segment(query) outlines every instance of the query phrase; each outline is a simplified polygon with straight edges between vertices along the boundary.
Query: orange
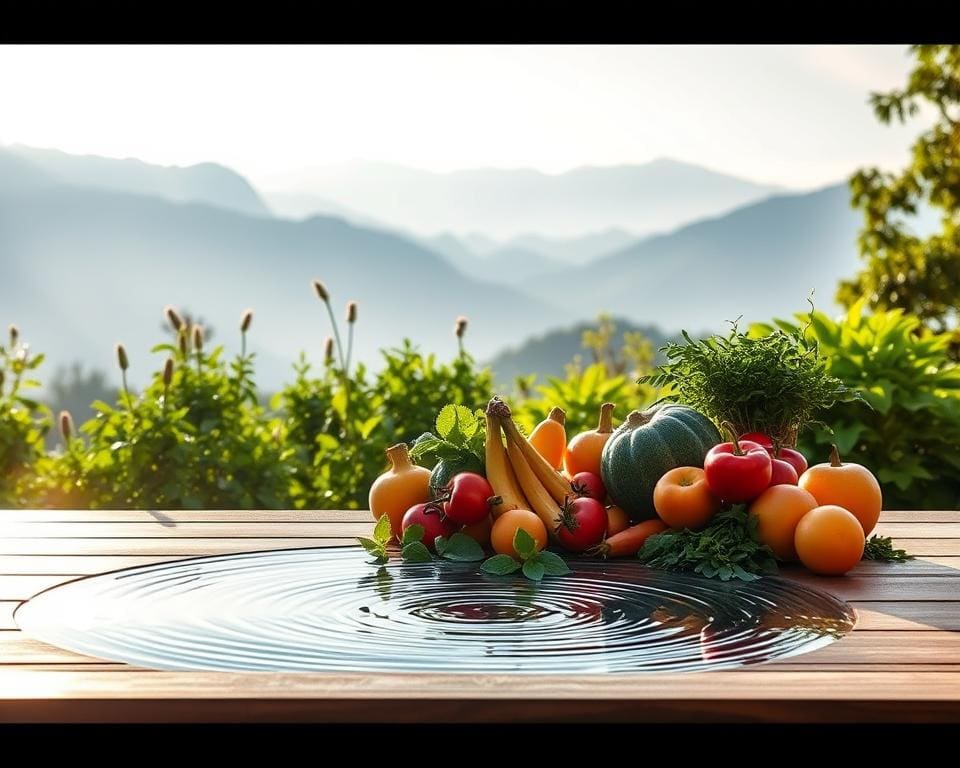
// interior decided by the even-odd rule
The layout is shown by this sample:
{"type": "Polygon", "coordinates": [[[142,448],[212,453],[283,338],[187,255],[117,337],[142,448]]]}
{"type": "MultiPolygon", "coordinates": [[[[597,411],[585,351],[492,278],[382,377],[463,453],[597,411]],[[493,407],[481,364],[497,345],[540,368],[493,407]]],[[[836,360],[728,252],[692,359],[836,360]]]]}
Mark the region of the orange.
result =
{"type": "Polygon", "coordinates": [[[796,561],[797,555],[794,540],[797,525],[804,516],[818,505],[816,498],[807,491],[796,486],[783,484],[770,487],[750,504],[749,513],[758,519],[758,534],[762,542],[770,547],[777,558],[783,561],[796,561]]]}
{"type": "Polygon", "coordinates": [[[611,505],[606,508],[608,522],[606,536],[610,537],[619,533],[629,527],[629,519],[624,510],[617,506],[611,505]]]}
{"type": "Polygon", "coordinates": [[[533,511],[522,509],[514,509],[503,513],[494,521],[490,537],[493,548],[496,553],[517,556],[513,546],[513,541],[517,530],[522,528],[535,540],[537,551],[543,550],[547,543],[547,530],[541,519],[533,511]]]}
{"type": "Polygon", "coordinates": [[[671,528],[687,528],[694,530],[704,527],[720,508],[720,500],[710,492],[703,469],[695,467],[678,467],[665,473],[656,484],[653,495],[654,508],[662,521],[671,528]]]}
{"type": "Polygon", "coordinates": [[[876,478],[867,468],[855,463],[841,463],[836,446],[832,446],[830,461],[810,467],[799,479],[798,484],[813,495],[820,505],[837,505],[849,511],[860,521],[865,536],[871,533],[878,521],[882,507],[882,496],[880,486],[876,478]]]}
{"type": "Polygon", "coordinates": [[[797,525],[795,533],[795,547],[800,560],[809,570],[822,575],[842,575],[851,569],[861,560],[865,544],[864,532],[859,520],[849,511],[837,505],[823,505],[815,508],[803,516],[797,525]]]}

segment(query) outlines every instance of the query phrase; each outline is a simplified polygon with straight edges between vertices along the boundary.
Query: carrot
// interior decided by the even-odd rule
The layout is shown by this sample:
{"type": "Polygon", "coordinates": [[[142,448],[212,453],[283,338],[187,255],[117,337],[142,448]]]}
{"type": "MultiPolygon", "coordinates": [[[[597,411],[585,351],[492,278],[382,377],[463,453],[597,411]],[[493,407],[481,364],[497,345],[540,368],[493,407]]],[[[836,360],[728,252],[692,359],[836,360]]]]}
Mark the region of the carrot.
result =
{"type": "Polygon", "coordinates": [[[586,552],[587,555],[596,556],[605,558],[631,556],[636,555],[649,537],[667,531],[668,527],[659,519],[645,521],[632,526],[606,539],[586,552]]]}

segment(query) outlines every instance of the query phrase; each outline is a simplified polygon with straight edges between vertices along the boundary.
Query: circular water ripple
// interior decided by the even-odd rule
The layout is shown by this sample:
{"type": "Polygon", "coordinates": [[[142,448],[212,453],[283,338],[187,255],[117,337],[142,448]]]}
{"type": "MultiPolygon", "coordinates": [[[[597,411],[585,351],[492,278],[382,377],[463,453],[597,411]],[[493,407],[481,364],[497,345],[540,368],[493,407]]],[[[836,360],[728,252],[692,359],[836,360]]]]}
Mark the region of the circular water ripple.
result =
{"type": "Polygon", "coordinates": [[[484,576],[476,563],[391,564],[378,569],[361,549],[299,549],[199,558],[114,572],[71,582],[38,595],[16,610],[16,622],[31,637],[80,653],[152,668],[174,670],[515,672],[526,673],[605,673],[717,669],[757,663],[810,651],[833,641],[852,628],[855,615],[846,604],[824,593],[777,578],[749,582],[725,582],[646,569],[634,561],[570,561],[574,574],[533,584],[521,578],[484,576]]]}

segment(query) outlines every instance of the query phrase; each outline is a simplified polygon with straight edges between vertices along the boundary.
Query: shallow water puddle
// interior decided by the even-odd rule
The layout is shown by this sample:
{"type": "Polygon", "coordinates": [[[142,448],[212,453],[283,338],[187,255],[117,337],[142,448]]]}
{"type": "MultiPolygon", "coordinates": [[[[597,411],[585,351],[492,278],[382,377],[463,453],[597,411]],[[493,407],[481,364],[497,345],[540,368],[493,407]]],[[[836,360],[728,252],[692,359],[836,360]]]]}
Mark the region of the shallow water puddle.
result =
{"type": "Polygon", "coordinates": [[[854,613],[845,603],[816,590],[778,578],[727,582],[649,570],[632,561],[568,561],[575,574],[534,584],[521,578],[484,576],[476,563],[392,564],[378,569],[361,549],[351,548],[285,550],[199,558],[137,568],[81,579],[44,592],[17,609],[15,620],[29,636],[75,652],[151,668],[173,670],[346,671],[493,673],[622,673],[707,670],[754,664],[808,652],[832,642],[854,627],[854,613]]]}

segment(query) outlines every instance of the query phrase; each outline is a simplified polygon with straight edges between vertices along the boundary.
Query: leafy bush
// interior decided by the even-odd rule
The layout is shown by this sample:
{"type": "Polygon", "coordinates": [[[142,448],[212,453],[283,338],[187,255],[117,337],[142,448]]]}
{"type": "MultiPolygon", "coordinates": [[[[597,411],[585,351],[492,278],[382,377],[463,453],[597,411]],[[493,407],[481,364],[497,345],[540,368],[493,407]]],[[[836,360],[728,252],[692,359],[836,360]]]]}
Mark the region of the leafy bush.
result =
{"type": "Polygon", "coordinates": [[[222,346],[205,352],[202,332],[197,325],[190,334],[183,327],[176,345],[161,344],[153,350],[170,356],[139,397],[132,394],[126,385],[127,355],[119,344],[116,352],[125,383],[115,406],[95,401],[96,416],[81,427],[86,441],[73,433],[68,423],[64,430],[65,451],[41,462],[40,505],[102,508],[232,509],[288,507],[293,451],[284,447],[258,402],[253,381],[253,356],[242,353],[228,364],[224,362],[222,346]]]}
{"type": "MultiPolygon", "coordinates": [[[[825,461],[831,441],[836,443],[842,456],[867,466],[878,476],[884,491],[885,509],[960,508],[960,370],[948,357],[950,334],[935,334],[923,328],[919,319],[897,310],[863,314],[864,301],[859,301],[838,323],[821,312],[813,313],[807,335],[819,343],[821,353],[827,360],[827,370],[861,395],[863,402],[838,403],[823,414],[823,421],[834,430],[818,429],[803,436],[800,448],[815,461],[825,461]]],[[[789,332],[797,331],[799,324],[777,319],[776,325],[789,332]]],[[[772,327],[758,324],[751,331],[768,334],[772,327]]],[[[796,315],[803,322],[808,315],[796,315]]]]}
{"type": "Polygon", "coordinates": [[[297,456],[292,498],[299,508],[366,508],[369,485],[386,467],[385,448],[400,442],[412,442],[418,435],[432,428],[439,409],[452,402],[481,408],[493,394],[492,374],[487,370],[477,370],[475,362],[462,346],[467,320],[460,318],[454,330],[460,342],[460,354],[447,364],[439,363],[434,355],[424,355],[406,338],[400,347],[382,351],[384,365],[373,379],[362,364],[349,371],[353,332],[358,310],[348,311],[349,340],[345,353],[339,344],[340,335],[325,286],[315,283],[315,291],[327,308],[334,336],[328,339],[323,367],[316,378],[311,376],[312,368],[302,354],[294,382],[275,395],[270,405],[279,412],[287,444],[297,456]]]}
{"type": "Polygon", "coordinates": [[[40,385],[31,377],[43,362],[43,355],[31,356],[28,345],[21,342],[18,329],[12,325],[9,330],[9,343],[5,346],[0,343],[0,507],[16,506],[20,500],[24,485],[31,482],[37,461],[44,455],[44,437],[50,427],[49,410],[23,393],[40,385]]]}

